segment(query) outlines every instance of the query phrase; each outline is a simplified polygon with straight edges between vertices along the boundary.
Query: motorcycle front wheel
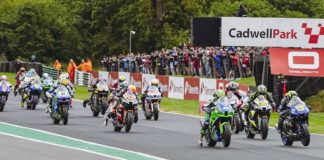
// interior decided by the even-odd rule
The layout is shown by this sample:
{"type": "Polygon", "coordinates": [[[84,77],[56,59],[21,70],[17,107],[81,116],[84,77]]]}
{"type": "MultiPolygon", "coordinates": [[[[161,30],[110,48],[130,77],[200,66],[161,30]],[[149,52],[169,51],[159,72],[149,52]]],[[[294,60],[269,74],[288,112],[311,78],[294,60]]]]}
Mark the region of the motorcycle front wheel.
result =
{"type": "Polygon", "coordinates": [[[63,124],[66,125],[67,125],[68,121],[69,113],[68,114],[68,109],[65,105],[64,107],[63,105],[62,111],[61,115],[62,113],[63,124]]]}
{"type": "Polygon", "coordinates": [[[6,100],[6,97],[5,96],[1,96],[0,108],[0,112],[3,112],[6,101],[5,103],[6,100]]]}
{"type": "Polygon", "coordinates": [[[269,130],[268,125],[268,120],[266,119],[262,119],[261,122],[261,137],[264,141],[267,137],[268,135],[268,128],[269,130]]]}
{"type": "Polygon", "coordinates": [[[133,114],[131,111],[127,111],[126,117],[124,118],[126,118],[125,121],[126,125],[125,130],[127,132],[129,132],[131,128],[133,120],[133,116],[132,118],[133,114]]]}
{"type": "Polygon", "coordinates": [[[304,146],[308,146],[310,142],[310,135],[308,127],[306,123],[305,123],[300,126],[300,127],[302,131],[302,135],[301,142],[304,146]]]}
{"type": "Polygon", "coordinates": [[[231,139],[231,130],[229,125],[228,123],[223,126],[223,127],[222,142],[224,147],[228,147],[230,145],[231,139]]]}
{"type": "Polygon", "coordinates": [[[154,120],[157,121],[159,117],[159,109],[158,104],[154,104],[153,106],[153,110],[154,120]]]}

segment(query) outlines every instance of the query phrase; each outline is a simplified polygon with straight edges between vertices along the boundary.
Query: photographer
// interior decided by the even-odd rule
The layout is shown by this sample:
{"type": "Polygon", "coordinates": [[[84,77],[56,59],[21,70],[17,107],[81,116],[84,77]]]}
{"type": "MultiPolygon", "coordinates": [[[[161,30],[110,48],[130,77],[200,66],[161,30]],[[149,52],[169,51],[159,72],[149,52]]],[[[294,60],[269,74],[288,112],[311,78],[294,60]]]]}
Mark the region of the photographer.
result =
{"type": "Polygon", "coordinates": [[[240,4],[238,12],[237,17],[247,17],[247,13],[245,9],[245,5],[244,4],[240,4]]]}

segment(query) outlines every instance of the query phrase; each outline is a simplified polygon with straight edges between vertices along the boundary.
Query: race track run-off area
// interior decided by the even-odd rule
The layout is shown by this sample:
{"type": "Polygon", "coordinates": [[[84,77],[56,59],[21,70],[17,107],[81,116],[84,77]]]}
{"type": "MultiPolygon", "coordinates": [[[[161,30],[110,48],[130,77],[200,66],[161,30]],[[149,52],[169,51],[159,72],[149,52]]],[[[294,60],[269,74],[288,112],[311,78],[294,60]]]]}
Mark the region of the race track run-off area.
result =
{"type": "Polygon", "coordinates": [[[199,117],[190,116],[161,112],[159,121],[152,121],[145,120],[142,111],[139,112],[139,122],[133,125],[131,131],[127,134],[123,129],[120,133],[114,131],[110,120],[107,128],[103,124],[103,116],[93,118],[89,108],[84,109],[80,101],[74,101],[69,120],[68,125],[54,125],[45,110],[46,105],[41,102],[35,110],[28,110],[20,107],[20,97],[15,97],[11,94],[3,112],[0,113],[0,139],[2,143],[0,148],[3,153],[1,159],[77,159],[81,160],[86,159],[124,159],[137,160],[160,159],[185,160],[220,159],[279,160],[302,159],[313,160],[324,159],[324,136],[321,135],[311,134],[311,141],[309,146],[305,147],[299,142],[294,142],[293,146],[289,147],[283,145],[279,135],[274,129],[270,129],[268,138],[265,140],[261,140],[260,136],[256,135],[255,139],[247,139],[244,133],[232,134],[231,145],[225,149],[221,143],[216,144],[216,147],[198,146],[198,140],[200,128],[199,117]]]}

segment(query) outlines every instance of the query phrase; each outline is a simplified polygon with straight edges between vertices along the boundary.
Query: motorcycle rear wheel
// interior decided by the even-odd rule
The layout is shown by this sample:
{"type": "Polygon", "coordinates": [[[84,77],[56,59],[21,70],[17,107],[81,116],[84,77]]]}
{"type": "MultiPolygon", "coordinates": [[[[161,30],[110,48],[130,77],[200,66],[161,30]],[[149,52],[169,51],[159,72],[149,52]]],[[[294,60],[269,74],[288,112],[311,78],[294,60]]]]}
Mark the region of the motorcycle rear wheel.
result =
{"type": "Polygon", "coordinates": [[[248,125],[245,129],[245,131],[247,138],[253,139],[255,137],[255,133],[254,135],[250,130],[248,125]]]}

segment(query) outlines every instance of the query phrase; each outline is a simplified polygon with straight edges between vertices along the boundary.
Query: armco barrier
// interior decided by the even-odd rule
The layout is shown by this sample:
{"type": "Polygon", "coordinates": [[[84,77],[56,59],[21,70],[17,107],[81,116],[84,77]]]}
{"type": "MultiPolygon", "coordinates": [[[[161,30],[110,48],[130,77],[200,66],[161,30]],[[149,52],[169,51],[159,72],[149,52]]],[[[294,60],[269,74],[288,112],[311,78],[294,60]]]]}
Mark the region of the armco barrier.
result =
{"type": "MultiPolygon", "coordinates": [[[[206,101],[211,97],[213,92],[219,89],[224,90],[226,86],[230,81],[214,79],[198,78],[189,78],[166,76],[148,74],[132,73],[121,72],[91,71],[92,75],[95,79],[99,75],[108,80],[108,84],[111,85],[117,80],[118,80],[119,76],[124,75],[129,82],[131,84],[135,85],[140,94],[150,82],[154,78],[158,79],[163,92],[165,97],[172,98],[190,100],[198,100],[202,102],[206,101]]],[[[250,89],[254,90],[256,87],[245,85],[240,85],[240,89],[248,95],[250,94],[249,91],[250,89]]]]}
{"type": "Polygon", "coordinates": [[[42,73],[48,73],[50,77],[51,77],[55,80],[57,80],[60,74],[60,70],[55,68],[50,67],[42,65],[42,73]]]}
{"type": "Polygon", "coordinates": [[[75,82],[77,85],[84,86],[89,86],[91,78],[91,74],[86,72],[76,71],[75,74],[75,82]]]}

